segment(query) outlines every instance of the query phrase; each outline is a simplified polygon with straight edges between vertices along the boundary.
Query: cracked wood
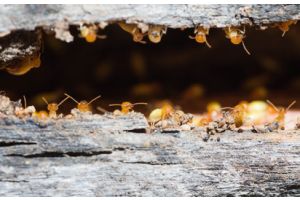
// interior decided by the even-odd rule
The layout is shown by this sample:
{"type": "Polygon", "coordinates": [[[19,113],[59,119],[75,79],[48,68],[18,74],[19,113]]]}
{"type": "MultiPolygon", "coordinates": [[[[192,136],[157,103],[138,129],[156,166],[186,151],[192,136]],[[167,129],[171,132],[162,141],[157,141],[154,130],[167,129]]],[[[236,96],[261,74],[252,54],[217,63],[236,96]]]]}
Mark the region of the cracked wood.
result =
{"type": "Polygon", "coordinates": [[[77,120],[60,120],[45,124],[41,126],[29,120],[20,120],[13,118],[1,120],[0,139],[0,195],[5,196],[125,196],[300,196],[300,133],[296,131],[263,134],[246,132],[242,133],[236,133],[228,131],[222,134],[220,142],[213,137],[208,142],[204,142],[202,138],[206,133],[201,129],[196,129],[188,132],[168,133],[146,133],[136,131],[147,127],[141,114],[131,112],[131,115],[118,118],[113,118],[108,116],[89,115],[77,120]],[[125,121],[126,123],[116,128],[125,121]]]}

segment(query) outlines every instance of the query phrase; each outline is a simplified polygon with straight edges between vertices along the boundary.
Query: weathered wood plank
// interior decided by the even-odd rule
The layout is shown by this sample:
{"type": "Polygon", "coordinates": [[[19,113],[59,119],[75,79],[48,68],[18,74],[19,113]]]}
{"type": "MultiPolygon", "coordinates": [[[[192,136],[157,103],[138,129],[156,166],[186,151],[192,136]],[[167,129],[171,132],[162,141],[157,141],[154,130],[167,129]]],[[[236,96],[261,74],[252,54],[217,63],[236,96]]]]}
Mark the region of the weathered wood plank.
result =
{"type": "Polygon", "coordinates": [[[17,103],[0,102],[0,196],[7,196],[172,196],[300,196],[300,131],[284,131],[266,134],[247,132],[239,133],[228,131],[219,135],[213,135],[209,141],[205,142],[202,138],[207,134],[205,130],[198,128],[188,131],[173,133],[145,133],[144,129],[149,128],[146,120],[142,114],[137,113],[116,117],[110,114],[103,115],[79,114],[72,118],[64,118],[46,121],[41,124],[29,117],[20,119],[13,115],[13,108],[17,103]],[[221,137],[219,142],[216,137],[221,137]]]}
{"type": "MultiPolygon", "coordinates": [[[[98,129],[92,135],[85,129],[73,129],[73,132],[63,131],[59,138],[55,132],[29,132],[34,136],[26,139],[34,144],[17,144],[9,146],[2,146],[0,152],[1,157],[0,194],[7,196],[13,195],[30,196],[71,196],[75,195],[90,196],[240,196],[244,195],[249,196],[300,196],[300,154],[299,133],[293,133],[267,134],[263,136],[251,133],[240,134],[228,132],[222,135],[220,142],[215,141],[203,142],[201,135],[194,132],[184,132],[176,134],[166,134],[124,133],[114,134],[98,129]],[[273,140],[281,136],[281,141],[273,140]]],[[[5,136],[10,133],[1,131],[1,140],[5,142],[5,136]]]]}
{"type": "Polygon", "coordinates": [[[266,4],[262,5],[244,5],[240,4],[234,5],[197,5],[191,4],[171,5],[36,5],[32,4],[30,5],[0,5],[0,32],[4,32],[19,29],[33,30],[36,26],[54,26],[57,22],[66,20],[69,24],[78,24],[81,22],[111,22],[123,20],[133,23],[158,24],[167,26],[171,28],[180,28],[193,27],[199,24],[211,27],[239,26],[245,24],[258,26],[278,22],[290,20],[296,20],[300,19],[300,5],[290,5],[276,4],[270,5],[266,4]]]}

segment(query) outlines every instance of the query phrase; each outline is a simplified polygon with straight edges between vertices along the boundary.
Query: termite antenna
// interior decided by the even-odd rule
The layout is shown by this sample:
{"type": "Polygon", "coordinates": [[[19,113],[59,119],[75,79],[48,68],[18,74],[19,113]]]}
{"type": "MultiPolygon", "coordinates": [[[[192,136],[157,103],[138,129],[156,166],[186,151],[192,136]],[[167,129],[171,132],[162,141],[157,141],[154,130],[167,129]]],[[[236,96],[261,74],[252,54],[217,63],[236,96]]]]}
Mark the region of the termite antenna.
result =
{"type": "Polygon", "coordinates": [[[244,41],[242,41],[242,44],[244,49],[248,55],[252,55],[251,54],[246,47],[244,43],[244,41]]]}
{"type": "Polygon", "coordinates": [[[102,39],[106,39],[108,37],[105,35],[97,35],[97,38],[102,39]]]}
{"type": "Polygon", "coordinates": [[[144,44],[148,43],[147,42],[142,40],[143,41],[139,41],[139,43],[144,44]]]}
{"type": "Polygon", "coordinates": [[[121,104],[109,104],[109,106],[121,106],[121,104]]]}
{"type": "Polygon", "coordinates": [[[189,35],[189,38],[194,40],[196,38],[193,36],[189,35]]]}
{"type": "Polygon", "coordinates": [[[25,95],[23,95],[24,107],[25,105],[24,109],[25,108],[27,107],[27,103],[25,95]]]}
{"type": "Polygon", "coordinates": [[[267,103],[273,107],[276,111],[277,113],[278,111],[278,109],[271,101],[267,100],[266,101],[267,103]]]}
{"type": "Polygon", "coordinates": [[[107,113],[108,111],[103,108],[99,106],[98,105],[97,110],[103,113],[107,113]]]}
{"type": "Polygon", "coordinates": [[[286,111],[288,111],[296,102],[296,100],[295,100],[287,107],[286,111]]]}
{"type": "Polygon", "coordinates": [[[70,98],[68,95],[66,98],[65,98],[57,105],[58,107],[63,104],[66,100],[70,98]]]}
{"type": "Polygon", "coordinates": [[[42,96],[43,101],[48,105],[49,104],[47,100],[43,97],[42,96]]]}
{"type": "Polygon", "coordinates": [[[167,29],[169,28],[165,27],[164,28],[162,31],[163,34],[166,34],[167,33],[167,29]]]}
{"type": "Polygon", "coordinates": [[[70,98],[75,102],[78,104],[79,104],[79,102],[71,96],[66,93],[64,93],[64,95],[70,98]]]}
{"type": "Polygon", "coordinates": [[[148,103],[143,102],[140,102],[136,103],[131,104],[133,105],[148,105],[148,103]]]}
{"type": "Polygon", "coordinates": [[[246,30],[245,26],[244,25],[242,33],[245,34],[246,30]]]}
{"type": "Polygon", "coordinates": [[[211,46],[205,38],[205,42],[208,47],[211,48],[211,46]]]}
{"type": "Polygon", "coordinates": [[[90,104],[101,97],[101,95],[100,95],[96,97],[89,102],[88,105],[90,104]]]}
{"type": "Polygon", "coordinates": [[[225,107],[221,108],[221,110],[225,110],[228,109],[233,110],[235,108],[229,107],[225,107]]]}

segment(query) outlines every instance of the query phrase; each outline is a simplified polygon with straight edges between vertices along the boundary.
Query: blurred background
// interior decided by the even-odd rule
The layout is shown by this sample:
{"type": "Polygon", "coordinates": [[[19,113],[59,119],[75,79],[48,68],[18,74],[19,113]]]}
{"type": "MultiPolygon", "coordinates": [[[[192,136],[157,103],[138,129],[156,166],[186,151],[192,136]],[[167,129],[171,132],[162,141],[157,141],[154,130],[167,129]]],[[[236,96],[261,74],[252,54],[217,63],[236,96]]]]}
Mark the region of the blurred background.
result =
{"type": "MultiPolygon", "coordinates": [[[[46,109],[45,103],[41,99],[42,95],[50,101],[59,101],[64,97],[62,93],[66,92],[79,100],[89,100],[100,94],[103,98],[93,103],[94,108],[99,105],[108,110],[113,110],[107,104],[125,101],[150,103],[147,107],[140,106],[135,109],[148,113],[162,101],[166,100],[178,105],[185,111],[195,113],[203,112],[207,103],[211,101],[218,101],[224,106],[232,106],[243,100],[269,99],[276,105],[286,106],[294,100],[299,100],[295,107],[300,107],[300,24],[291,26],[290,31],[281,38],[282,32],[276,28],[270,28],[264,31],[253,28],[247,28],[246,33],[245,44],[252,55],[247,55],[242,46],[231,44],[222,29],[211,29],[207,40],[212,46],[211,50],[204,44],[197,43],[187,36],[193,35],[193,29],[168,29],[167,33],[159,44],[153,44],[146,38],[147,44],[136,43],[132,41],[132,36],[115,24],[108,26],[98,33],[107,35],[107,39],[99,39],[93,43],[88,43],[82,38],[78,37],[71,43],[66,43],[56,39],[52,35],[44,37],[44,48],[41,67],[33,69],[28,73],[22,76],[13,76],[4,71],[0,71],[0,90],[4,90],[11,99],[16,100],[26,96],[28,105],[34,105],[39,109],[46,109]]],[[[76,107],[75,103],[70,101],[62,106],[62,112],[69,112],[69,108],[76,107]]],[[[79,34],[76,27],[71,27],[71,32],[75,37],[79,34]]]]}

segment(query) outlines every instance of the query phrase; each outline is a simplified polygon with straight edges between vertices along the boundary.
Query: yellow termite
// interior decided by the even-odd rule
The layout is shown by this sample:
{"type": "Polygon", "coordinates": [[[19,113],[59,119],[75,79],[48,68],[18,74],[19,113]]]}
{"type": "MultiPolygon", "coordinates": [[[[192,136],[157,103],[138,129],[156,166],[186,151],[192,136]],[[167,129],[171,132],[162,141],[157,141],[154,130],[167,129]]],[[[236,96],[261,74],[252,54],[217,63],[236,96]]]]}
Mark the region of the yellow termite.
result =
{"type": "Polygon", "coordinates": [[[238,44],[242,43],[244,49],[248,55],[251,55],[247,48],[246,47],[243,40],[245,37],[245,26],[243,31],[237,28],[233,27],[227,27],[223,30],[225,30],[226,38],[230,39],[231,43],[236,45],[240,45],[238,44]]]}
{"type": "Polygon", "coordinates": [[[149,25],[148,35],[148,39],[152,42],[155,43],[159,43],[161,41],[163,33],[164,34],[166,34],[167,28],[165,26],[159,25],[149,25]]]}
{"type": "Polygon", "coordinates": [[[284,130],[285,128],[285,116],[288,111],[296,102],[297,101],[293,101],[287,108],[280,108],[278,109],[271,101],[267,100],[267,102],[270,106],[274,107],[273,108],[277,113],[277,115],[274,121],[274,122],[278,123],[280,129],[284,130]]]}
{"type": "Polygon", "coordinates": [[[84,100],[83,100],[79,102],[74,98],[66,93],[65,94],[66,96],[70,98],[75,102],[77,103],[77,109],[81,112],[87,112],[91,111],[90,104],[96,100],[102,96],[100,95],[96,97],[90,101],[88,102],[84,100]]]}
{"type": "Polygon", "coordinates": [[[16,64],[15,65],[6,67],[6,71],[10,74],[20,76],[18,75],[23,75],[33,68],[37,68],[40,67],[41,62],[40,58],[40,54],[34,54],[36,55],[29,56],[23,59],[23,60],[16,64]]]}
{"type": "Polygon", "coordinates": [[[49,112],[49,117],[52,118],[57,118],[57,111],[59,108],[59,106],[63,104],[69,97],[64,98],[59,104],[55,103],[56,102],[51,103],[47,103],[49,102],[45,99],[47,98],[42,97],[43,101],[47,104],[47,108],[49,112]]]}
{"type": "Polygon", "coordinates": [[[283,22],[277,25],[279,29],[283,32],[282,35],[283,38],[285,34],[288,30],[289,32],[289,28],[292,24],[296,24],[298,22],[295,20],[289,20],[285,22],[283,22]]]}
{"type": "Polygon", "coordinates": [[[144,44],[147,42],[143,41],[144,35],[141,30],[140,30],[136,24],[128,24],[124,22],[120,22],[118,23],[121,28],[132,35],[133,37],[133,41],[136,42],[142,43],[144,44]]]}
{"type": "Polygon", "coordinates": [[[108,106],[121,106],[121,111],[123,114],[127,114],[132,110],[135,105],[146,105],[148,104],[143,102],[133,103],[126,101],[127,102],[123,102],[120,104],[111,104],[108,106]]]}
{"type": "Polygon", "coordinates": [[[85,39],[86,41],[90,43],[96,42],[97,38],[104,39],[107,37],[104,35],[97,35],[98,28],[97,26],[93,24],[94,25],[88,25],[90,26],[84,25],[80,25],[79,29],[80,33],[80,37],[86,38],[85,39]]]}
{"type": "Polygon", "coordinates": [[[188,36],[192,39],[195,39],[196,42],[201,43],[206,43],[206,44],[210,49],[211,47],[212,46],[208,43],[206,35],[209,35],[209,28],[201,27],[203,26],[199,26],[195,28],[194,32],[195,36],[194,37],[192,36],[188,36]]]}

